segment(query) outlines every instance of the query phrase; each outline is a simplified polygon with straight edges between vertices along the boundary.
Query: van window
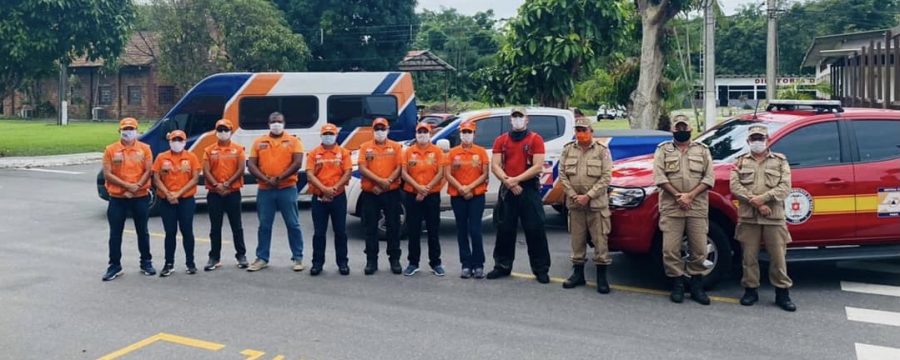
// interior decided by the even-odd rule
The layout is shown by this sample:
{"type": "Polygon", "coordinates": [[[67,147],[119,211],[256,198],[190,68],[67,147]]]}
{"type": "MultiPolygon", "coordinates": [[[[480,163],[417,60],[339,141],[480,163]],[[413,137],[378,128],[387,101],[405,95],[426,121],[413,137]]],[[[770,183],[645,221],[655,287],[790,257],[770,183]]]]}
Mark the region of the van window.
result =
{"type": "Polygon", "coordinates": [[[479,121],[475,124],[477,125],[475,135],[473,142],[478,145],[489,149],[493,147],[494,142],[502,133],[503,117],[491,117],[479,121]]]}
{"type": "Polygon", "coordinates": [[[784,154],[787,158],[791,167],[803,167],[835,165],[841,163],[840,144],[838,125],[836,121],[831,121],[809,125],[795,130],[780,139],[771,147],[772,151],[784,154]]]}
{"type": "Polygon", "coordinates": [[[268,129],[268,118],[271,113],[277,111],[282,113],[285,118],[285,129],[301,129],[313,127],[318,120],[318,99],[314,96],[272,96],[268,97],[248,97],[241,99],[239,120],[241,129],[258,130],[268,129]]]}
{"type": "Polygon", "coordinates": [[[852,122],[854,128],[860,160],[861,162],[878,161],[900,157],[900,120],[858,120],[852,122]]]}
{"type": "MultiPolygon", "coordinates": [[[[369,126],[372,119],[364,119],[364,104],[363,99],[372,95],[334,95],[328,97],[326,104],[327,108],[327,121],[334,124],[343,131],[351,131],[360,126],[369,126]]],[[[383,103],[396,108],[396,98],[393,96],[382,96],[387,99],[383,103]]],[[[396,119],[388,119],[389,123],[393,124],[396,119]]]]}
{"type": "Polygon", "coordinates": [[[173,115],[168,126],[169,131],[177,129],[183,130],[191,138],[200,135],[213,129],[216,121],[222,118],[224,109],[227,99],[223,96],[196,96],[188,98],[185,103],[181,105],[177,113],[173,115]]]}
{"type": "Polygon", "coordinates": [[[537,115],[528,116],[528,129],[538,133],[546,142],[560,137],[565,131],[565,121],[563,117],[559,116],[537,115]]]}

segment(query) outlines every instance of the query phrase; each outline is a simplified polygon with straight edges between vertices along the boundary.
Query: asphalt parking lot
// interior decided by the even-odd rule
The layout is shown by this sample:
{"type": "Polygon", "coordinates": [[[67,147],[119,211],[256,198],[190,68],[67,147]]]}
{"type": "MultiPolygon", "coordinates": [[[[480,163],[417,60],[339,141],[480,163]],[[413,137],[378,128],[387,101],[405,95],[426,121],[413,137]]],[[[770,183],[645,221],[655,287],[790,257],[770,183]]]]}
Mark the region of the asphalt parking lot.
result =
{"type": "MultiPolygon", "coordinates": [[[[564,218],[549,209],[547,230],[553,259],[552,284],[542,285],[530,279],[524,243],[518,248],[515,277],[490,281],[458,278],[459,264],[452,219],[442,220],[441,236],[444,262],[449,276],[440,279],[424,271],[411,278],[390,274],[384,256],[378,274],[364,277],[362,229],[358,219],[349,220],[351,276],[337,275],[330,241],[325,271],[319,278],[291,271],[284,226],[276,220],[270,268],[254,274],[235,268],[230,241],[223,246],[224,268],[191,276],[184,273],[182,249],[176,254],[176,273],[170,278],[140,276],[134,233],[126,232],[123,250],[126,276],[109,283],[100,282],[107,260],[106,204],[95,195],[96,164],[36,170],[0,169],[0,359],[423,359],[555,359],[559,358],[650,359],[900,359],[900,265],[897,261],[796,264],[788,267],[795,284],[792,295],[800,310],[787,314],[773,305],[773,288],[763,285],[761,303],[749,308],[736,303],[742,292],[735,278],[713,289],[714,304],[705,307],[689,301],[679,305],[668,302],[666,284],[642,263],[616,253],[610,275],[614,293],[603,297],[587,287],[564,291],[558,283],[569,274],[569,247],[564,218]]],[[[195,217],[196,254],[198,266],[207,260],[209,221],[202,206],[195,217]]],[[[150,218],[151,248],[157,270],[162,267],[162,226],[159,218],[150,218]]],[[[257,220],[252,205],[247,205],[243,217],[250,259],[255,248],[257,220]]],[[[305,263],[311,258],[312,226],[308,207],[301,207],[305,263]]],[[[488,258],[493,248],[494,230],[487,220],[484,232],[488,258]]]]}

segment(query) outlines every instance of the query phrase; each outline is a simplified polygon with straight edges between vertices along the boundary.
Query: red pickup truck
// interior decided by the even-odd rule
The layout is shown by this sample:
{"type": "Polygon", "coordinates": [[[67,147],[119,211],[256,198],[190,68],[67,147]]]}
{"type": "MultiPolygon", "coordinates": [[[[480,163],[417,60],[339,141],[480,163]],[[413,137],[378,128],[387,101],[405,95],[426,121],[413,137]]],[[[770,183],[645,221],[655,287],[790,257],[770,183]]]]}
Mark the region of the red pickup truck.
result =
{"type": "MultiPolygon", "coordinates": [[[[733,238],[736,221],[736,201],[731,195],[728,182],[734,159],[747,150],[747,132],[751,124],[763,124],[769,129],[771,150],[785,154],[792,169],[792,190],[785,201],[788,226],[792,239],[787,256],[788,262],[807,261],[890,258],[900,257],[900,111],[859,108],[843,108],[836,101],[773,101],[764,113],[741,116],[722,123],[698,136],[696,140],[708,146],[715,162],[716,184],[710,192],[707,274],[705,286],[711,286],[740,267],[740,247],[733,238]]],[[[614,166],[610,192],[613,225],[609,241],[610,248],[629,254],[648,255],[661,267],[661,235],[658,225],[658,192],[652,176],[652,155],[619,160],[614,166]]]]}

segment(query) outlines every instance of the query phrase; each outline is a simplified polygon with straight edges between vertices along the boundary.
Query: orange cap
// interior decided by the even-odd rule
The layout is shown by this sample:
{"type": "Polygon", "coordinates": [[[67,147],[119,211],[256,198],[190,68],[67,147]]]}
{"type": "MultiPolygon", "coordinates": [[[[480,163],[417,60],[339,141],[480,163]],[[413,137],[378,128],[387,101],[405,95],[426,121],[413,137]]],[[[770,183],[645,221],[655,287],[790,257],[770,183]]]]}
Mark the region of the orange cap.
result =
{"type": "Polygon", "coordinates": [[[233,130],[233,125],[231,121],[223,118],[223,119],[218,120],[215,125],[215,128],[217,128],[221,126],[227,127],[229,130],[233,130]]]}
{"type": "Polygon", "coordinates": [[[423,122],[419,122],[416,127],[416,131],[418,131],[420,129],[425,129],[429,131],[430,132],[432,128],[431,127],[429,124],[423,122]]]}
{"type": "Polygon", "coordinates": [[[374,119],[373,124],[372,126],[374,127],[378,125],[384,125],[385,127],[389,127],[389,124],[387,119],[380,117],[374,119]]]}
{"type": "Polygon", "coordinates": [[[131,127],[135,129],[139,128],[138,127],[138,121],[134,118],[130,117],[126,117],[126,118],[121,119],[119,125],[119,129],[121,130],[127,127],[131,127]]]}
{"type": "Polygon", "coordinates": [[[474,121],[466,121],[461,123],[459,127],[461,132],[461,130],[469,130],[474,132],[475,131],[477,127],[474,121]]]}
{"type": "Polygon", "coordinates": [[[327,123],[321,127],[320,133],[323,134],[327,133],[331,133],[336,135],[338,132],[336,125],[329,123],[327,123]]]}
{"type": "Polygon", "coordinates": [[[177,137],[179,137],[186,140],[188,138],[187,137],[184,131],[180,130],[175,130],[167,134],[167,140],[171,140],[177,137]]]}

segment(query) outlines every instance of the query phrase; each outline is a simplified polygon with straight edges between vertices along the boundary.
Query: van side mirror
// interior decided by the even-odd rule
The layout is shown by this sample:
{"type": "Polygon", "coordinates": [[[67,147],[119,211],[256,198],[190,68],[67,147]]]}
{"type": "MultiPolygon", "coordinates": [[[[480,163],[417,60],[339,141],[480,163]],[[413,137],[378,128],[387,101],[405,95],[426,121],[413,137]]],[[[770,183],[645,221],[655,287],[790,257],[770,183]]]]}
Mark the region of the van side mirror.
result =
{"type": "Polygon", "coordinates": [[[391,95],[371,95],[363,98],[363,117],[370,122],[378,117],[382,117],[392,122],[398,118],[398,109],[397,98],[391,95]]]}

